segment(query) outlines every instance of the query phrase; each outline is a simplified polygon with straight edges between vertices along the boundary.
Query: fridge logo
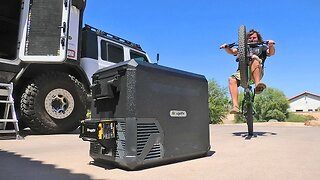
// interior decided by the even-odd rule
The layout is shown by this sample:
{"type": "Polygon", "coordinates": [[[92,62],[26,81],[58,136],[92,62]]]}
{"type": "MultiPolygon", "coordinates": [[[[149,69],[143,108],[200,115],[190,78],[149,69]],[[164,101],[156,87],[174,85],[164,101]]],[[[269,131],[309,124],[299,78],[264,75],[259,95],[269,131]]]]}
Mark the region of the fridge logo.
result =
{"type": "Polygon", "coordinates": [[[187,112],[186,111],[178,110],[171,110],[170,112],[170,116],[173,117],[187,117],[187,112]]]}
{"type": "Polygon", "coordinates": [[[87,132],[93,133],[97,131],[95,129],[91,129],[87,128],[87,132]]]}

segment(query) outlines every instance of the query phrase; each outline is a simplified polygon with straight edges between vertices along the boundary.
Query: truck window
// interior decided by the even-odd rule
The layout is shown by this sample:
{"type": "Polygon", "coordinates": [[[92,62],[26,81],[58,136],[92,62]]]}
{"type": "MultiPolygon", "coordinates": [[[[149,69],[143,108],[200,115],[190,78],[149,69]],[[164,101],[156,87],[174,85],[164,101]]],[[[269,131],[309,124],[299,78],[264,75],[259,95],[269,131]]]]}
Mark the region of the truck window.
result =
{"type": "Polygon", "coordinates": [[[143,54],[139,53],[135,51],[130,50],[130,55],[131,59],[135,59],[137,61],[143,61],[148,62],[146,56],[143,54]]]}
{"type": "Polygon", "coordinates": [[[101,44],[101,59],[107,61],[111,62],[116,63],[124,61],[124,51],[122,46],[117,45],[109,43],[106,42],[108,41],[103,41],[102,39],[101,44]]]}

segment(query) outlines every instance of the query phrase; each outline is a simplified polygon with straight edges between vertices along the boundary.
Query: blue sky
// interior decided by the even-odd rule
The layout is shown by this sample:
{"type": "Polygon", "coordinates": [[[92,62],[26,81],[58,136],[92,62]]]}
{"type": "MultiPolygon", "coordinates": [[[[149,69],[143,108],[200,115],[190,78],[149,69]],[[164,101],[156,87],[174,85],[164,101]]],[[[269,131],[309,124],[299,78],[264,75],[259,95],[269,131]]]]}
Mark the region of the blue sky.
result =
{"type": "Polygon", "coordinates": [[[108,0],[88,0],[85,12],[84,22],[90,25],[140,44],[155,63],[156,54],[160,53],[160,65],[166,66],[203,75],[209,80],[214,78],[221,87],[228,87],[228,77],[237,69],[237,64],[232,56],[219,49],[220,44],[235,42],[237,38],[238,27],[243,24],[249,29],[253,28],[259,31],[265,40],[272,39],[276,42],[276,55],[268,58],[265,64],[265,74],[263,81],[269,86],[283,91],[288,98],[295,96],[306,91],[316,94],[320,94],[320,82],[319,78],[320,66],[320,60],[318,46],[320,39],[320,0],[308,0],[304,1],[298,0],[250,0],[230,0],[226,1],[206,0],[162,0],[157,1],[137,0],[133,1],[123,0],[112,1],[108,0]]]}

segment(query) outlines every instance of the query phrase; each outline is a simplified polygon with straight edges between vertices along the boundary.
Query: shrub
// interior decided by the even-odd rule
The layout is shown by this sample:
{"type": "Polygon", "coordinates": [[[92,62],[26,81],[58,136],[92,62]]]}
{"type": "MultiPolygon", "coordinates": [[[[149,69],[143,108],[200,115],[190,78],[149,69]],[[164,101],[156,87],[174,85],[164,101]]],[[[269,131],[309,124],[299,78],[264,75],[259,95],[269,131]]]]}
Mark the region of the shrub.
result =
{"type": "Polygon", "coordinates": [[[288,115],[288,119],[287,117],[286,122],[304,122],[309,120],[313,120],[315,119],[314,117],[310,115],[306,115],[298,114],[290,112],[288,115]]]}

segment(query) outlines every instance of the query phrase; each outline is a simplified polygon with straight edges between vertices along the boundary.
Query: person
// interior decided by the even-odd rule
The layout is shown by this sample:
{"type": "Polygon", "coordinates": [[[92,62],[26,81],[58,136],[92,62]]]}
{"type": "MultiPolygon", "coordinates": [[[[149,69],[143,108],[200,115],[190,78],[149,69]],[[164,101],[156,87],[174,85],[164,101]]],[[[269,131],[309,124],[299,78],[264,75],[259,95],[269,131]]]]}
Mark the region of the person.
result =
{"type": "MultiPolygon", "coordinates": [[[[260,94],[266,87],[266,86],[261,80],[263,76],[263,66],[266,59],[266,58],[275,54],[275,49],[274,44],[276,43],[272,40],[268,40],[267,43],[268,42],[267,46],[263,45],[262,46],[258,46],[250,47],[249,51],[251,56],[251,77],[255,84],[255,92],[256,94],[260,94]]],[[[232,103],[233,106],[230,112],[232,114],[236,114],[240,113],[239,109],[238,100],[238,88],[240,84],[240,73],[239,66],[237,70],[237,71],[229,77],[229,90],[231,95],[232,103]]],[[[263,42],[263,40],[261,34],[257,31],[253,29],[251,29],[247,34],[247,39],[249,43],[252,42],[263,42]]],[[[220,48],[224,48],[227,53],[233,55],[237,56],[237,49],[235,48],[231,48],[226,44],[224,44],[220,46],[220,48]]]]}

